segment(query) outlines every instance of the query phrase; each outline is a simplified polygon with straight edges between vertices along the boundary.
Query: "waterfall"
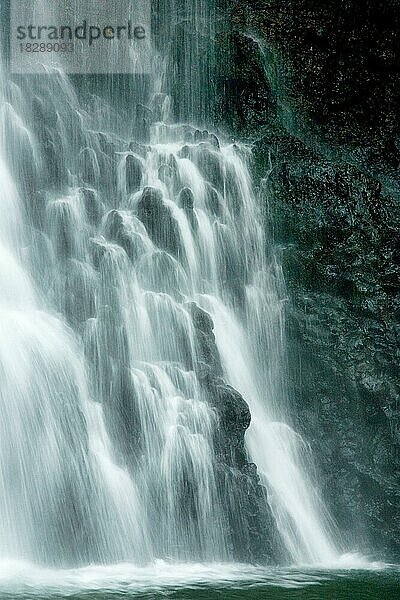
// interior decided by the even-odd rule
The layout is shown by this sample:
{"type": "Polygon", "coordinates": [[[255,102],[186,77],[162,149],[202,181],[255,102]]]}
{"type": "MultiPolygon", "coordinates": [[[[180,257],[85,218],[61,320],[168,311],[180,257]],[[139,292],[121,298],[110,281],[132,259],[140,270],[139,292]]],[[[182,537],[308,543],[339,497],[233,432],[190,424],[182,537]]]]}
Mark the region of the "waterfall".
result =
{"type": "Polygon", "coordinates": [[[0,391],[1,416],[0,421],[0,510],[3,526],[0,555],[36,558],[58,564],[68,563],[71,559],[83,561],[128,558],[137,543],[145,547],[142,530],[138,522],[139,502],[136,487],[126,472],[113,462],[113,453],[105,428],[101,406],[90,398],[82,350],[74,334],[55,312],[49,312],[29,273],[23,244],[27,243],[21,200],[7,165],[8,160],[18,166],[22,156],[6,156],[5,121],[11,132],[11,143],[17,143],[20,135],[26,140],[31,137],[20,118],[11,123],[7,102],[1,98],[2,143],[0,158],[0,202],[4,212],[0,243],[0,271],[2,284],[0,302],[0,325],[1,331],[0,360],[2,380],[0,391]],[[79,531],[79,523],[84,518],[87,531],[79,531]]]}
{"type": "MultiPolygon", "coordinates": [[[[263,216],[250,174],[251,152],[245,145],[223,141],[211,132],[171,121],[171,97],[163,91],[166,76],[159,67],[169,61],[159,59],[150,105],[152,123],[144,137],[126,129],[123,118],[112,130],[115,112],[100,95],[81,101],[78,88],[60,70],[43,76],[14,79],[2,75],[4,92],[1,102],[1,177],[0,200],[5,216],[0,228],[0,329],[1,410],[0,425],[0,510],[3,526],[0,555],[59,565],[128,560],[139,564],[159,557],[180,560],[226,560],[235,557],[226,521],[232,516],[243,539],[248,535],[236,501],[238,490],[230,482],[222,492],[216,439],[221,433],[220,418],[200,379],[198,333],[192,311],[197,307],[212,317],[223,376],[250,406],[253,421],[246,435],[247,452],[258,468],[289,560],[299,563],[330,562],[336,555],[331,522],[312,479],[312,457],[307,445],[287,422],[284,306],[285,292],[281,268],[274,253],[268,255],[263,216]]],[[[210,24],[209,5],[199,2],[188,17],[210,24]]],[[[193,81],[183,113],[193,113],[201,85],[193,81]]],[[[183,68],[186,80],[200,50],[196,46],[183,68]]],[[[202,119],[208,101],[202,96],[202,119]]]]}

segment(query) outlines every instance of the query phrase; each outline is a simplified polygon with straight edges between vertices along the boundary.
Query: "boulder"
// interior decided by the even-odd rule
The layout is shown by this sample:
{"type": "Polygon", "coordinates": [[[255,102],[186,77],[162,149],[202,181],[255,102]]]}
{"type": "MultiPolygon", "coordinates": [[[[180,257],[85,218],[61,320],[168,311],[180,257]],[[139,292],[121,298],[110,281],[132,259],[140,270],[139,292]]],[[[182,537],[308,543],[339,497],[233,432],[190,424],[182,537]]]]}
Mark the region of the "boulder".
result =
{"type": "Polygon", "coordinates": [[[82,200],[85,210],[89,224],[96,226],[100,223],[102,216],[104,207],[99,199],[96,191],[92,189],[84,187],[80,189],[82,200]]]}
{"type": "Polygon", "coordinates": [[[181,190],[178,197],[178,205],[184,210],[189,221],[194,230],[197,226],[197,221],[196,216],[194,210],[194,197],[193,193],[191,189],[186,187],[181,190]]]}
{"type": "Polygon", "coordinates": [[[97,160],[95,151],[91,148],[86,148],[81,149],[79,156],[79,167],[81,180],[87,185],[91,186],[96,184],[98,175],[97,160]]]}
{"type": "Polygon", "coordinates": [[[113,209],[107,214],[104,225],[104,232],[106,237],[111,241],[115,242],[124,249],[129,258],[133,260],[137,258],[135,250],[136,247],[130,233],[125,224],[122,214],[117,210],[113,209]]]}
{"type": "Polygon", "coordinates": [[[142,178],[142,165],[139,159],[133,155],[129,154],[126,157],[125,168],[126,166],[126,190],[128,194],[135,192],[140,189],[142,178]]]}
{"type": "Polygon", "coordinates": [[[211,150],[208,145],[201,143],[196,149],[194,159],[196,165],[206,181],[212,184],[211,185],[223,193],[224,188],[224,177],[221,159],[221,155],[214,150],[211,150]]]}
{"type": "Polygon", "coordinates": [[[178,255],[181,247],[179,230],[177,222],[173,216],[169,207],[164,204],[162,193],[160,190],[152,187],[146,187],[143,191],[142,195],[137,205],[137,216],[145,226],[149,236],[155,245],[162,249],[167,251],[174,255],[178,255]]]}

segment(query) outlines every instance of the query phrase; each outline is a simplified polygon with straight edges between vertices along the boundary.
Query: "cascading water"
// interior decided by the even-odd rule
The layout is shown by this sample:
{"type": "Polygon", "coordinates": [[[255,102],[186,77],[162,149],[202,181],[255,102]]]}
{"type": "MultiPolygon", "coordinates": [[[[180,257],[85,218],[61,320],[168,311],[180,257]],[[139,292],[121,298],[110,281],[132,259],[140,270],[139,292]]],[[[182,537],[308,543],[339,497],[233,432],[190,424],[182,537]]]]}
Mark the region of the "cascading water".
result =
{"type": "MultiPolygon", "coordinates": [[[[0,556],[22,557],[48,563],[146,561],[162,556],[182,560],[222,560],[234,557],[227,529],[227,506],[235,503],[235,490],[229,487],[231,497],[225,498],[220,490],[215,438],[220,432],[218,412],[210,402],[197,374],[198,342],[192,307],[196,304],[213,317],[216,340],[226,378],[250,405],[253,420],[247,435],[248,453],[259,468],[271,507],[290,558],[296,562],[330,562],[336,555],[329,518],[308,474],[313,463],[304,441],[285,423],[287,404],[285,396],[284,287],[277,259],[267,260],[263,220],[254,194],[248,165],[249,149],[236,144],[222,144],[216,136],[189,126],[168,124],[170,98],[156,87],[152,108],[159,121],[152,124],[149,144],[118,131],[100,130],[99,123],[112,121],[112,111],[98,98],[94,115],[82,106],[69,80],[59,72],[16,83],[3,77],[1,167],[1,204],[7,217],[1,227],[1,325],[0,512],[5,529],[0,544],[0,556]]],[[[199,90],[191,85],[190,109],[199,90]]],[[[237,507],[237,528],[243,528],[237,507]]]]}
{"type": "MultiPolygon", "coordinates": [[[[60,564],[74,560],[87,561],[94,557],[100,560],[131,558],[133,549],[140,541],[144,532],[138,526],[138,499],[134,485],[126,473],[113,463],[112,452],[103,421],[101,406],[89,399],[82,353],[71,331],[54,315],[44,311],[45,305],[25,269],[21,246],[24,240],[23,213],[18,192],[9,171],[4,154],[4,119],[11,114],[3,97],[1,108],[2,140],[0,161],[1,171],[1,205],[6,214],[1,233],[1,338],[0,359],[2,380],[1,391],[0,447],[1,451],[0,486],[0,505],[3,527],[0,549],[2,556],[30,557],[60,564]],[[87,531],[80,531],[79,524],[83,518],[87,531]]],[[[18,119],[7,124],[13,135],[12,140],[18,143],[18,136],[31,137],[18,119]]]]}
{"type": "Polygon", "coordinates": [[[257,464],[260,475],[269,492],[269,501],[283,539],[292,559],[299,564],[331,563],[339,554],[331,537],[335,528],[309,475],[313,468],[312,455],[304,440],[285,422],[287,418],[285,342],[284,304],[286,300],[285,287],[280,264],[273,254],[269,264],[265,259],[266,242],[257,205],[245,161],[237,157],[233,171],[242,200],[241,225],[246,237],[240,240],[239,233],[232,228],[232,245],[245,254],[246,272],[243,291],[244,298],[241,310],[229,298],[224,302],[224,296],[204,295],[199,302],[213,317],[217,344],[229,382],[240,392],[250,405],[252,420],[247,436],[247,447],[253,461],[257,464]]]}

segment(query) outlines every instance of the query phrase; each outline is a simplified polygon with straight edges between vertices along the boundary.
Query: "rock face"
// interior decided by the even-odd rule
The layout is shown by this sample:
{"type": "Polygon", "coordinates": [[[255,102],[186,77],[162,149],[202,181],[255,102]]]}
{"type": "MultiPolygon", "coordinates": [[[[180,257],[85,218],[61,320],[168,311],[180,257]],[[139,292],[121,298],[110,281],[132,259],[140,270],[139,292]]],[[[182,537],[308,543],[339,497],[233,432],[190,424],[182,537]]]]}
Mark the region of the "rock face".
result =
{"type": "Polygon", "coordinates": [[[270,173],[262,192],[267,207],[268,223],[273,243],[281,247],[284,272],[290,297],[287,326],[292,412],[298,429],[311,444],[319,469],[323,495],[339,524],[347,545],[397,562],[400,558],[400,371],[399,367],[400,299],[399,121],[399,8],[397,0],[381,4],[368,0],[362,5],[354,0],[319,2],[310,0],[261,0],[249,2],[235,2],[232,13],[236,87],[248,86],[241,104],[231,104],[228,119],[231,129],[253,141],[257,173],[261,179],[270,173]]]}
{"type": "Polygon", "coordinates": [[[361,4],[356,0],[330,0],[323,2],[312,0],[253,0],[235,2],[232,10],[233,20],[237,31],[258,40],[267,51],[270,74],[275,76],[274,91],[279,101],[289,108],[302,129],[305,118],[308,126],[316,127],[333,144],[353,144],[367,143],[370,148],[390,142],[399,132],[399,89],[400,73],[398,64],[399,32],[400,17],[398,0],[381,3],[369,0],[361,4]]]}
{"type": "Polygon", "coordinates": [[[131,193],[138,190],[140,186],[142,178],[142,168],[140,162],[137,157],[132,155],[128,154],[126,158],[126,189],[128,193],[131,193]]]}
{"type": "Polygon", "coordinates": [[[399,347],[398,343],[400,296],[399,237],[400,218],[395,199],[374,180],[349,165],[336,164],[321,157],[286,136],[272,135],[264,139],[265,146],[259,153],[273,152],[276,160],[266,193],[270,199],[269,207],[276,238],[282,246],[283,264],[291,302],[288,312],[288,343],[291,372],[291,396],[298,429],[311,444],[323,475],[323,493],[341,527],[344,537],[355,536],[346,540],[366,552],[372,549],[392,559],[400,555],[399,523],[400,475],[399,347]]]}
{"type": "Polygon", "coordinates": [[[194,198],[193,191],[189,188],[185,187],[187,188],[183,188],[179,194],[178,201],[178,205],[184,210],[189,221],[191,225],[195,230],[197,224],[196,216],[194,210],[194,198]]]}
{"type": "Polygon", "coordinates": [[[174,255],[178,255],[180,250],[180,241],[178,225],[170,210],[164,203],[161,191],[151,187],[146,187],[143,192],[137,206],[137,213],[138,217],[145,226],[148,233],[154,243],[160,248],[169,252],[174,255]]]}
{"type": "Polygon", "coordinates": [[[221,504],[226,510],[225,518],[227,522],[231,551],[237,560],[249,561],[258,561],[270,564],[278,559],[278,536],[275,525],[268,507],[265,488],[260,485],[256,465],[249,463],[245,448],[244,437],[251,420],[249,408],[242,396],[222,379],[222,369],[213,331],[213,322],[210,316],[192,302],[189,306],[196,334],[197,354],[196,372],[208,403],[215,409],[218,416],[218,427],[214,441],[217,458],[216,470],[221,498],[221,504]]]}

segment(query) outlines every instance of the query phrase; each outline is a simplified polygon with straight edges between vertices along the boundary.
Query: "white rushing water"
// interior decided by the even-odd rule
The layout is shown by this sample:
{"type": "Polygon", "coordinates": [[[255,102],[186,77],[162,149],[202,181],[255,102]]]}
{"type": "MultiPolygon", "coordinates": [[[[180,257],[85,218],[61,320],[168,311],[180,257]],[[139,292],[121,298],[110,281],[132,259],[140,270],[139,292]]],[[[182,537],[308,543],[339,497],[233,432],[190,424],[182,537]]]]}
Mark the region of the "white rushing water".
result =
{"type": "MultiPolygon", "coordinates": [[[[53,563],[69,562],[72,556],[95,557],[99,560],[117,559],[132,556],[132,547],[142,542],[142,530],[138,522],[139,502],[134,484],[125,471],[114,464],[111,446],[105,430],[101,406],[89,398],[82,352],[70,329],[56,316],[46,311],[45,303],[37,291],[24,263],[24,212],[18,192],[5,160],[18,162],[21,156],[6,157],[5,120],[9,115],[8,106],[2,97],[0,110],[3,144],[0,150],[0,203],[4,212],[0,242],[0,272],[1,284],[0,307],[0,362],[1,374],[0,403],[0,510],[2,525],[0,552],[2,556],[41,556],[53,563]],[[78,527],[83,517],[88,531],[83,536],[78,527]],[[94,539],[85,539],[85,535],[94,531],[94,539]]],[[[6,122],[12,133],[11,143],[18,142],[18,134],[27,132],[18,116],[14,123],[6,122]]]]}
{"type": "Polygon", "coordinates": [[[252,423],[245,437],[249,456],[258,467],[289,561],[303,564],[332,563],[338,556],[333,527],[313,481],[313,461],[306,443],[288,424],[289,401],[286,396],[285,321],[284,313],[286,294],[281,269],[266,236],[262,212],[251,181],[249,148],[220,141],[213,134],[169,123],[170,98],[157,89],[153,99],[154,122],[149,141],[135,140],[134,132],[100,126],[113,121],[113,111],[98,97],[83,106],[67,78],[59,71],[45,77],[3,81],[4,94],[1,98],[0,201],[4,216],[0,226],[0,454],[0,513],[3,530],[0,542],[0,557],[61,565],[131,561],[139,565],[155,559],[220,561],[232,559],[225,506],[235,502],[235,488],[227,488],[231,497],[226,499],[220,489],[215,438],[220,434],[218,412],[210,402],[197,373],[198,335],[192,316],[193,301],[211,316],[225,379],[242,395],[252,411],[252,423]]]}
{"type": "Polygon", "coordinates": [[[73,569],[53,570],[25,562],[7,561],[0,562],[0,592],[7,594],[7,598],[36,598],[67,597],[79,594],[108,598],[115,594],[131,597],[150,598],[172,596],[174,591],[189,597],[196,597],[196,593],[204,594],[207,588],[212,592],[219,595],[228,589],[236,597],[241,589],[245,594],[259,587],[265,595],[265,589],[271,587],[271,593],[276,593],[280,587],[282,592],[317,586],[317,593],[321,594],[321,583],[339,580],[349,589],[349,599],[353,591],[350,583],[354,576],[365,582],[365,571],[370,571],[376,577],[392,577],[391,584],[394,590],[398,583],[399,569],[393,566],[377,562],[369,562],[356,555],[346,555],[339,560],[326,566],[324,570],[299,568],[276,568],[260,567],[237,563],[172,563],[160,559],[146,567],[140,567],[127,563],[103,566],[94,565],[73,569]]]}

